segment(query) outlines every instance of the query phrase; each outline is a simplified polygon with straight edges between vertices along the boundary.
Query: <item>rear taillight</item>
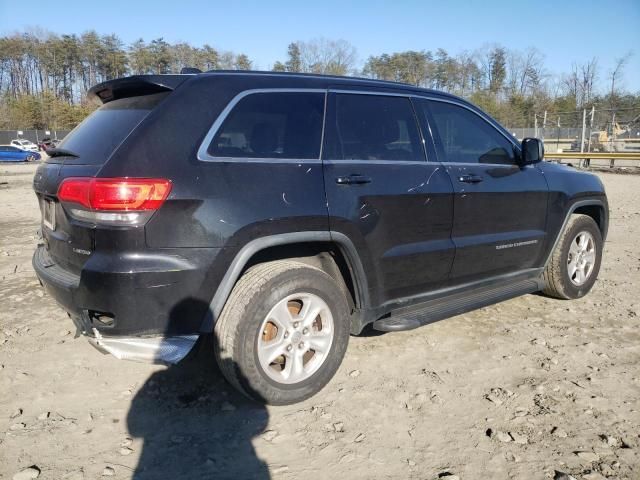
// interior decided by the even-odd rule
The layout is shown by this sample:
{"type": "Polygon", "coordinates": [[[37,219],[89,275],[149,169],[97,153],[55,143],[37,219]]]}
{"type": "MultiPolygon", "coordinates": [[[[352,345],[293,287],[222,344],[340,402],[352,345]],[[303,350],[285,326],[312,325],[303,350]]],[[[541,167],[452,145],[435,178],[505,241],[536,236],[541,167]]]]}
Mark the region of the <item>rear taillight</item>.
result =
{"type": "Polygon", "coordinates": [[[162,179],[108,178],[72,177],[64,180],[61,184],[58,191],[58,200],[64,204],[68,204],[70,214],[74,217],[86,221],[101,223],[127,225],[135,225],[143,223],[164,203],[171,190],[170,180],[162,179]]]}

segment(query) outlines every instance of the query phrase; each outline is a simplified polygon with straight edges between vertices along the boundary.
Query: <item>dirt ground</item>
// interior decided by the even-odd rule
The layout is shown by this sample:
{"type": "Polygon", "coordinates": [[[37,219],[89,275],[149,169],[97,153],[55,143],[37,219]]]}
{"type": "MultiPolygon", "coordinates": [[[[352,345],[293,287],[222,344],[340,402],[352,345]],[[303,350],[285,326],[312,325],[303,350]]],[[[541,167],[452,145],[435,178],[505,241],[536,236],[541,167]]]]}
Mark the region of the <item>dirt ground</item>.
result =
{"type": "Polygon", "coordinates": [[[40,214],[30,186],[34,165],[0,165],[0,478],[30,478],[53,479],[93,479],[224,478],[323,479],[327,478],[504,479],[640,479],[640,176],[602,174],[611,204],[611,226],[599,279],[589,296],[570,302],[529,295],[409,332],[353,337],[342,367],[324,391],[304,403],[286,407],[266,407],[247,401],[226,384],[215,365],[209,337],[182,363],[170,368],[123,362],[95,351],[84,338],[75,339],[72,322],[39,285],[31,267],[31,255],[36,245],[40,214]]]}

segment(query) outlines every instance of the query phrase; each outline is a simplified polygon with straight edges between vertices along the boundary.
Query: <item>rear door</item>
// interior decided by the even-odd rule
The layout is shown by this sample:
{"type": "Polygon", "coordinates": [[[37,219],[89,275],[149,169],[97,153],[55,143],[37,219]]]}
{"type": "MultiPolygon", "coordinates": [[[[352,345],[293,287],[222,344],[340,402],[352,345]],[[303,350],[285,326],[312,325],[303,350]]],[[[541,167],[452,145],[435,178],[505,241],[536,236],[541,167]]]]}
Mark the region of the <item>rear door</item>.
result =
{"type": "Polygon", "coordinates": [[[368,275],[371,302],[377,305],[399,298],[415,295],[442,284],[447,279],[453,259],[454,251],[451,237],[453,206],[451,181],[441,164],[426,160],[424,146],[410,97],[382,93],[332,90],[328,97],[323,153],[324,174],[331,232],[347,235],[357,248],[368,275]]]}
{"type": "MultiPolygon", "coordinates": [[[[328,223],[320,154],[326,93],[325,89],[282,88],[274,89],[267,88],[242,91],[232,100],[214,124],[199,153],[202,183],[206,188],[196,198],[204,198],[221,245],[239,247],[258,237],[300,231],[328,231],[328,223]]],[[[177,210],[176,215],[182,215],[182,210],[177,210]]]]}
{"type": "Polygon", "coordinates": [[[548,188],[547,183],[540,169],[534,165],[520,166],[517,161],[518,152],[515,142],[474,109],[454,102],[434,100],[418,100],[422,112],[428,119],[438,155],[450,176],[455,192],[453,229],[451,234],[457,250],[450,277],[455,284],[488,276],[509,273],[534,267],[545,241],[548,188]]]}

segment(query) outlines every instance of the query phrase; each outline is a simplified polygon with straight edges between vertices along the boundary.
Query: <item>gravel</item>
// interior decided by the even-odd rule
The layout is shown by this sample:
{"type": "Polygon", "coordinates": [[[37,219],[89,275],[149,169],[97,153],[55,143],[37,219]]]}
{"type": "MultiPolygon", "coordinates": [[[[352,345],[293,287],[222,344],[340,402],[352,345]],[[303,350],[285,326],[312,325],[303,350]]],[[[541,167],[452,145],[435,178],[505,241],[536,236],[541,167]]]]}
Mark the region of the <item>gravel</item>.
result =
{"type": "Polygon", "coordinates": [[[352,337],[341,369],[321,393],[295,406],[271,407],[247,400],[224,381],[212,358],[215,338],[206,338],[185,362],[171,367],[124,362],[99,353],[82,338],[74,339],[72,322],[39,285],[30,265],[40,223],[39,210],[31,185],[35,166],[0,166],[0,181],[11,179],[11,186],[0,190],[0,249],[11,254],[0,258],[0,420],[0,478],[10,479],[32,465],[38,465],[47,479],[116,477],[120,480],[139,478],[214,478],[296,478],[311,480],[329,478],[399,478],[433,479],[526,478],[581,480],[587,475],[629,480],[637,478],[640,467],[638,427],[640,420],[640,315],[640,259],[636,240],[640,237],[640,175],[601,175],[609,196],[611,220],[601,272],[592,293],[570,303],[530,294],[407,332],[352,337]]]}

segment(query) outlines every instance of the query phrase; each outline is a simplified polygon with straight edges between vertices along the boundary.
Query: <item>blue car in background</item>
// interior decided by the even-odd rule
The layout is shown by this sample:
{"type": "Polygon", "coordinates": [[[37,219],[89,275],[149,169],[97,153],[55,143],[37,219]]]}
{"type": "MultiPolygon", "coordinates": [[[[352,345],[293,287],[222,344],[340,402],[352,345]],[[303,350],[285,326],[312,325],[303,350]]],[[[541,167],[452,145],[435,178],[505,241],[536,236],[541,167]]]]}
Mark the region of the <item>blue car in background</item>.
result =
{"type": "Polygon", "coordinates": [[[0,145],[0,162],[24,162],[40,160],[41,156],[38,152],[23,150],[17,147],[8,145],[0,145]]]}

